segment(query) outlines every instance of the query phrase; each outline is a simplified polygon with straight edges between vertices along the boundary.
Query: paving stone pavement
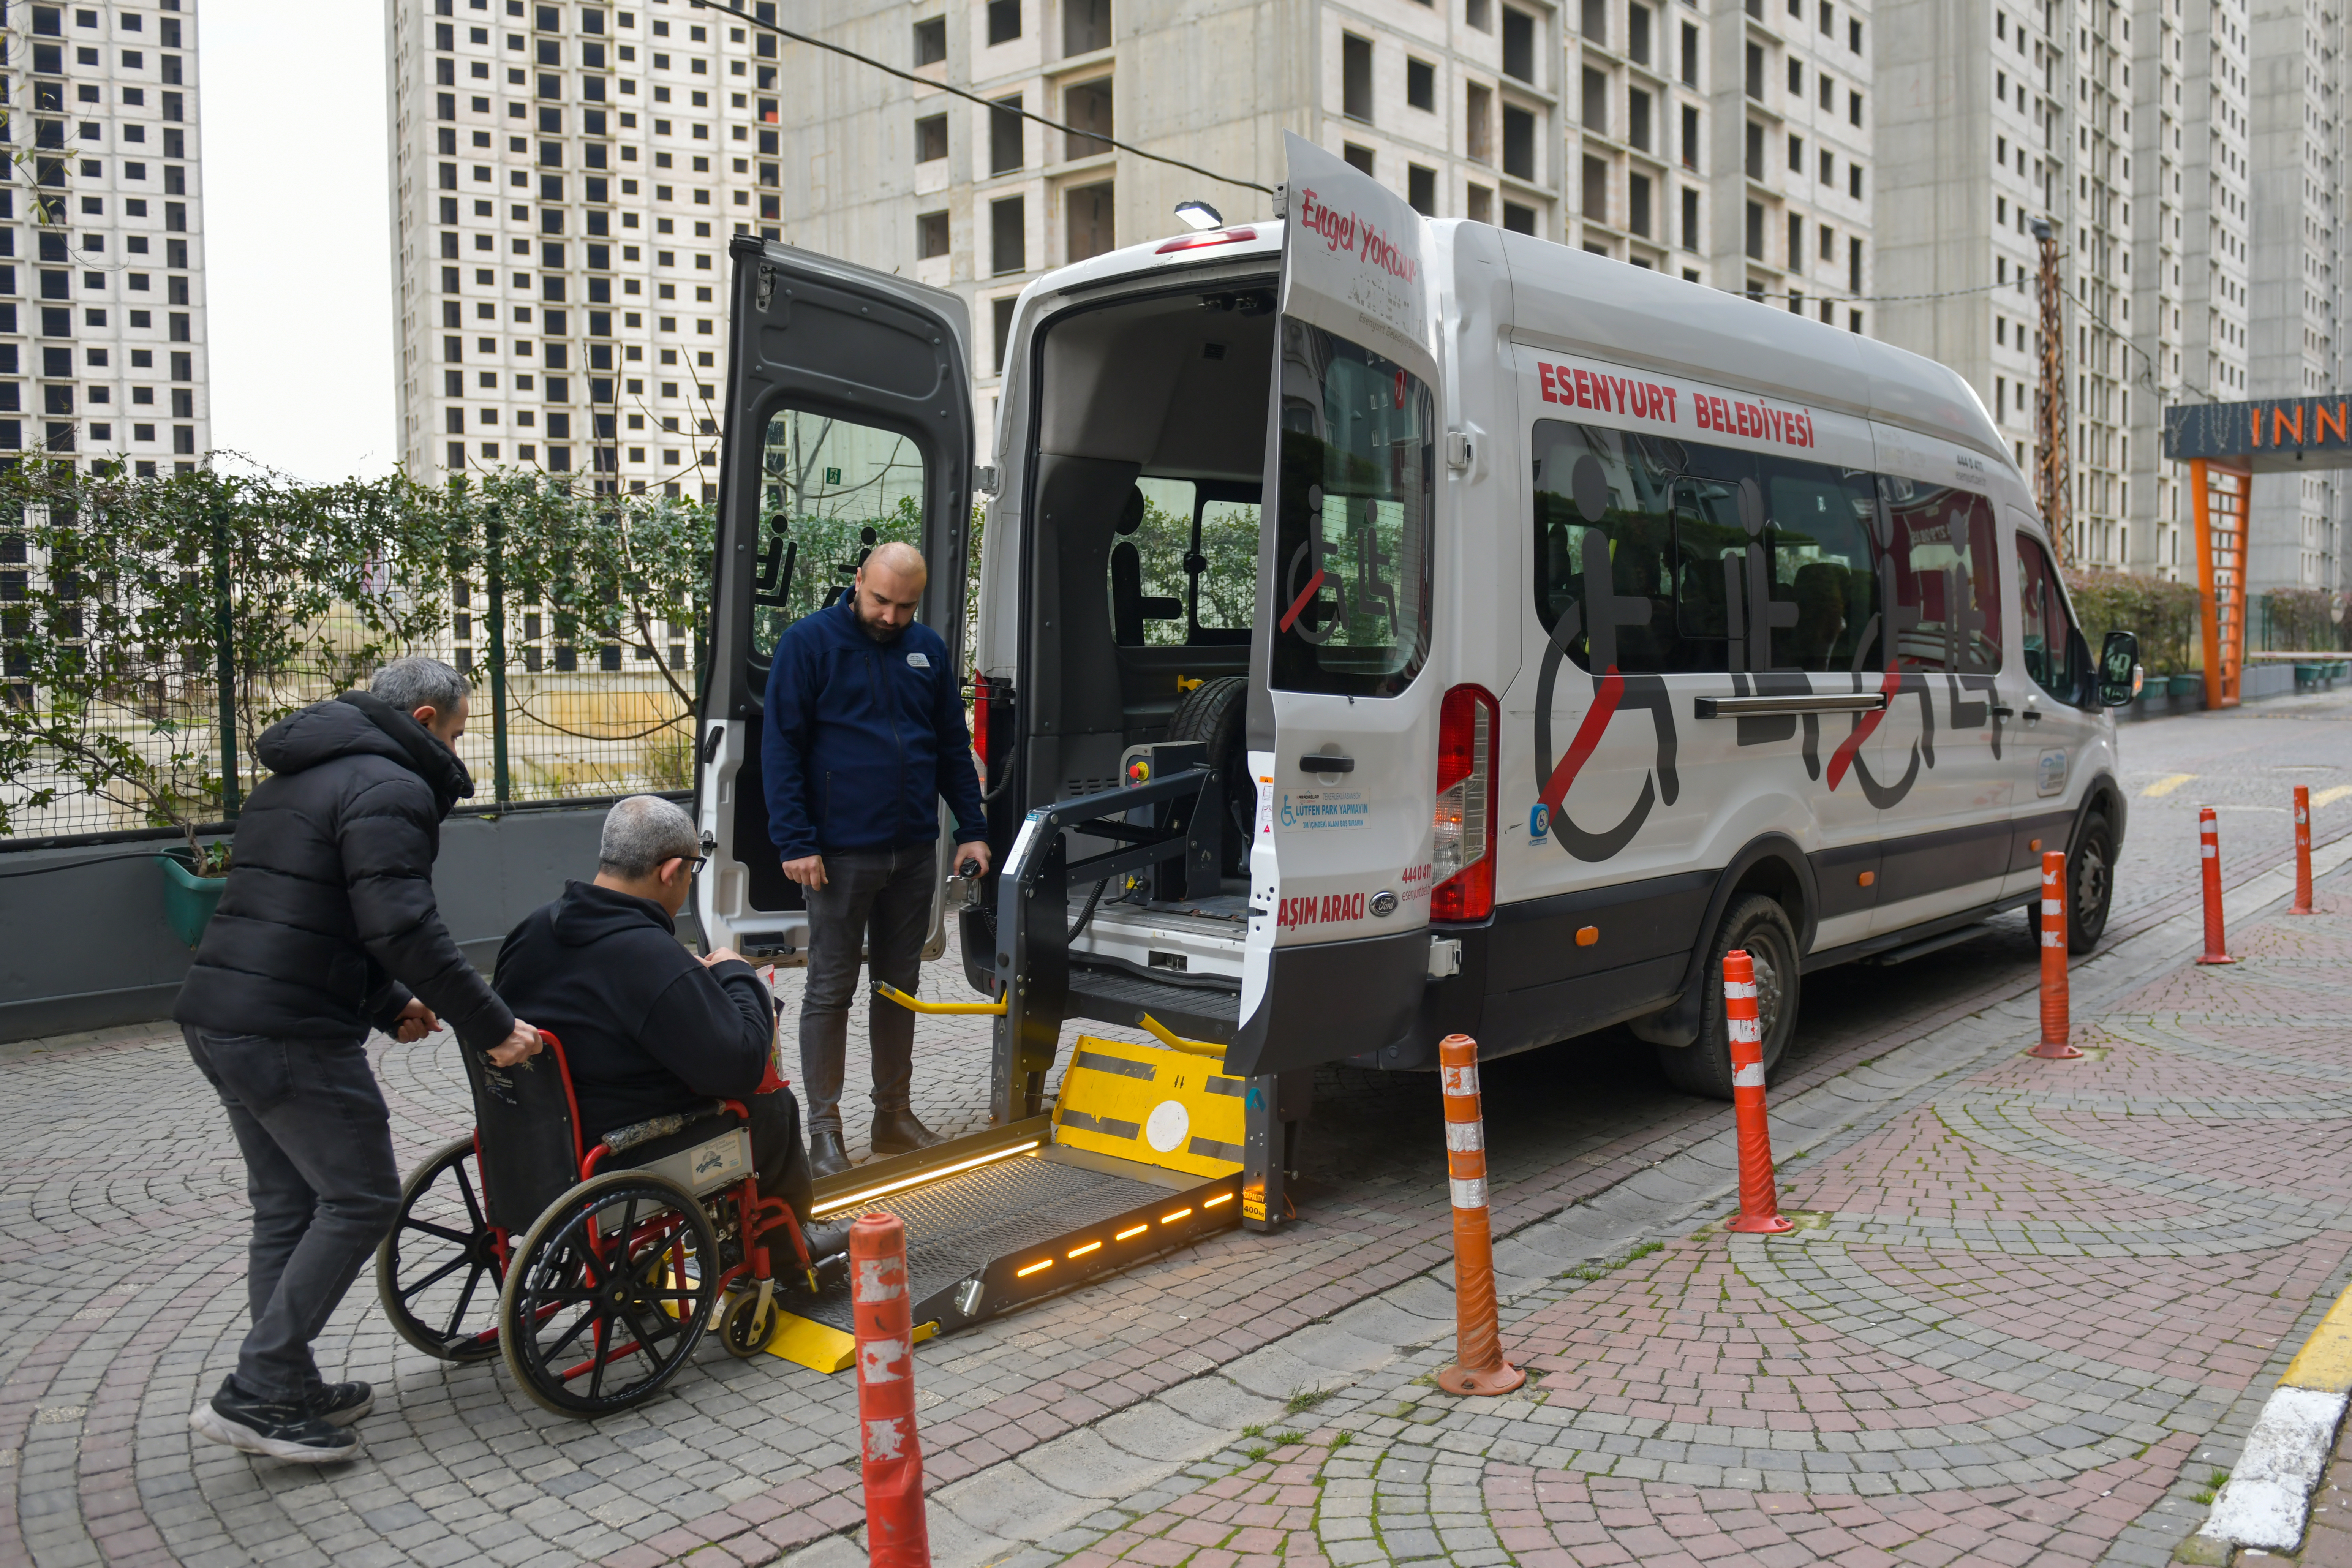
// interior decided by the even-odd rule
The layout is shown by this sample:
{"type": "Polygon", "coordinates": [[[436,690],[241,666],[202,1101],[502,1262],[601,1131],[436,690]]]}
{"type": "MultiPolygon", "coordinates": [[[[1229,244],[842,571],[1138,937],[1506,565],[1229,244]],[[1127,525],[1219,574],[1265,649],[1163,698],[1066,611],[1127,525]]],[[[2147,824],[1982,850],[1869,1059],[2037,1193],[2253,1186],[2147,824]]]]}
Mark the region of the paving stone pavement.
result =
{"type": "MultiPolygon", "coordinates": [[[[2014,917],[1928,964],[1847,972],[1807,992],[1801,1038],[1774,1090],[1790,1199],[1834,1215],[1795,1243],[1730,1243],[1704,1228],[1733,1174],[1722,1109],[1665,1093],[1620,1032],[1488,1066],[1492,1180],[1509,1338],[1543,1358],[1534,1390],[1490,1408],[1459,1407],[1422,1384],[1451,1332],[1445,1189],[1434,1086],[1426,1078],[1325,1072],[1305,1143],[1300,1226],[1280,1238],[1234,1235],[922,1349],[919,1380],[941,1564],[1126,1552],[1150,1562],[1276,1552],[1348,1562],[1444,1553],[1468,1565],[1544,1551],[1516,1532],[1539,1519],[1558,1547],[1654,1561],[1648,1527],[1679,1541],[1700,1515],[1735,1534],[1797,1510],[1874,1544],[1930,1515],[1994,1535],[2038,1510],[2070,1521],[2085,1496],[2125,1522],[2084,1538],[2145,1557],[2199,1520],[2193,1470],[2227,1462],[2307,1302],[2341,1273],[2342,1059],[2328,1045],[2352,1005],[2328,993],[2333,935],[2253,942],[2214,995],[2174,968],[2192,937],[2194,787],[2135,806],[2113,944],[2074,972],[2084,1018],[2105,992],[2133,997],[2084,1029],[2104,1058],[2053,1075],[2005,1061],[2029,1030],[2034,952],[2014,917]],[[2097,1462],[1999,1500],[1972,1468],[2097,1462]],[[1247,1426],[1314,1439],[1255,1460],[1247,1426]],[[2270,1163],[2228,1154],[2255,1122],[2270,1163]],[[2045,1355],[2063,1380],[2021,1385],[2045,1355]],[[1164,1508],[1191,1533],[1141,1527],[1164,1508]]],[[[0,1344],[0,1563],[761,1563],[800,1550],[814,1568],[859,1557],[850,1382],[709,1352],[653,1406],[586,1426],[530,1405],[498,1365],[447,1368],[395,1340],[363,1279],[319,1344],[322,1365],[379,1384],[363,1463],[316,1472],[256,1462],[191,1438],[185,1414],[230,1366],[244,1324],[242,1173],[224,1122],[169,1033],[144,1027],[0,1050],[0,1303],[25,1330],[0,1344]]],[[[2136,728],[2127,785],[2209,767],[2249,815],[2224,822],[2234,918],[2279,896],[2260,809],[2305,757],[2352,771],[2352,702],[2136,728]]],[[[374,1043],[404,1166],[467,1128],[464,1088],[446,1045],[374,1043]]],[[[915,1102],[944,1131],[981,1124],[982,1024],[923,1020],[915,1102]]],[[[855,1020],[848,1131],[865,1131],[855,1020]]],[[[1889,1550],[1941,1562],[1923,1527],[1889,1550]]],[[[2321,814],[2322,840],[2341,838],[2351,805],[2321,814]]],[[[925,992],[960,995],[961,978],[936,964],[925,992]]]]}
{"type": "MultiPolygon", "coordinates": [[[[2120,963],[2101,985],[2076,984],[2078,1043],[2099,1047],[2087,1060],[2053,1065],[2021,1056],[2035,1035],[2022,1008],[1996,1008],[1904,1049],[1883,1116],[1806,1141],[1806,1103],[1843,1081],[1777,1103],[1783,1209],[1808,1213],[1807,1227],[1776,1238],[1726,1234],[1719,1194],[1612,1255],[1517,1290],[1504,1312],[1504,1348],[1531,1376],[1519,1394],[1488,1402],[1443,1394],[1430,1376],[1451,1355],[1450,1322],[1435,1309],[1376,1365],[1266,1405],[1252,1434],[1162,1480],[1160,1490],[1035,1542],[1034,1551],[1081,1568],[1118,1562],[1215,1568],[1420,1563],[2160,1563],[2200,1521],[2261,1400],[2352,1270],[2352,1004],[2281,979],[2352,965],[2352,879],[2335,878],[2308,920],[2278,910],[2231,933],[2241,967],[2197,968],[2182,951],[2144,975],[2120,963]]],[[[2352,1564],[2352,1538],[2325,1513],[2303,1561],[2352,1564]]],[[[2352,1509],[2352,1460],[2339,1460],[2319,1502],[2352,1509]]]]}

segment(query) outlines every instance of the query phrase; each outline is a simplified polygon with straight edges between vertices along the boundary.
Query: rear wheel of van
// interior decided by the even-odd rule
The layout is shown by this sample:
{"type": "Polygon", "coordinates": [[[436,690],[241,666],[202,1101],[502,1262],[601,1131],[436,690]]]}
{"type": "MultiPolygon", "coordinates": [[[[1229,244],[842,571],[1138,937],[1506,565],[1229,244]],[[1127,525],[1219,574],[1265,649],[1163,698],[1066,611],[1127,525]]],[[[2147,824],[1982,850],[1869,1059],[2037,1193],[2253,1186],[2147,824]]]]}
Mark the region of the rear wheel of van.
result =
{"type": "Polygon", "coordinates": [[[2079,954],[2092,950],[2104,932],[2111,903],[2116,847],[2113,832],[2105,816],[2094,810],[2083,819],[2067,857],[2067,922],[2069,952],[2079,954]]]}
{"type": "Polygon", "coordinates": [[[1203,742],[1213,766],[1219,770],[1225,816],[1224,850],[1220,870],[1223,876],[1246,876],[1256,794],[1247,768],[1245,753],[1246,677],[1231,676],[1205,680],[1182,697],[1170,720],[1168,740],[1203,742]]]}
{"type": "Polygon", "coordinates": [[[1777,1068],[1793,1032],[1799,1000],[1800,976],[1796,937],[1787,913],[1775,900],[1757,893],[1735,900],[1716,929],[1701,979],[1704,991],[1699,1035],[1690,1047],[1654,1047],[1663,1074],[1674,1087],[1692,1094],[1725,1100],[1731,1099],[1733,1087],[1723,992],[1724,954],[1744,948],[1755,964],[1763,1065],[1769,1080],[1777,1068]]]}

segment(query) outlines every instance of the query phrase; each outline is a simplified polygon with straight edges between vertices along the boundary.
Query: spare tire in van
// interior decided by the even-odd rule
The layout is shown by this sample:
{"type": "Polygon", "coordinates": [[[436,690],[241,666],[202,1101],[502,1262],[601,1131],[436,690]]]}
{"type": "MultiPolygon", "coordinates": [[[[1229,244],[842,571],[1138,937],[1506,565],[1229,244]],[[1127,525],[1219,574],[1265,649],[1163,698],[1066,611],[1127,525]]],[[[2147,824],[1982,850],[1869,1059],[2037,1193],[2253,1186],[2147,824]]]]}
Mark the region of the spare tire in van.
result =
{"type": "Polygon", "coordinates": [[[1222,876],[1246,876],[1256,794],[1245,763],[1246,677],[1230,676],[1207,679],[1183,696],[1171,715],[1166,737],[1170,741],[1203,742],[1213,765],[1218,770],[1225,811],[1225,837],[1220,872],[1222,876]]]}

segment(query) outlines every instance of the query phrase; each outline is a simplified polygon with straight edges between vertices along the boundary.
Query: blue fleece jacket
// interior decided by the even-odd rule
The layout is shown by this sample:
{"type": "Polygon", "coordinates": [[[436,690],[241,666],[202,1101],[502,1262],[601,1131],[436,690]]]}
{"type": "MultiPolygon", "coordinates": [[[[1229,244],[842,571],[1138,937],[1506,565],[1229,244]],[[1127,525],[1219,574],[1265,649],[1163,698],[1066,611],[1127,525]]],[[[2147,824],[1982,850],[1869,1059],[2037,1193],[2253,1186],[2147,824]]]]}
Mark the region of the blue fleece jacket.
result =
{"type": "Polygon", "coordinates": [[[761,758],[772,842],[784,860],[820,853],[892,848],[936,841],[939,832],[937,801],[944,795],[959,826],[959,842],[985,837],[984,810],[953,662],[938,633],[916,622],[893,643],[877,643],[864,633],[847,599],[803,617],[786,631],[775,649],[766,694],[761,758]]]}

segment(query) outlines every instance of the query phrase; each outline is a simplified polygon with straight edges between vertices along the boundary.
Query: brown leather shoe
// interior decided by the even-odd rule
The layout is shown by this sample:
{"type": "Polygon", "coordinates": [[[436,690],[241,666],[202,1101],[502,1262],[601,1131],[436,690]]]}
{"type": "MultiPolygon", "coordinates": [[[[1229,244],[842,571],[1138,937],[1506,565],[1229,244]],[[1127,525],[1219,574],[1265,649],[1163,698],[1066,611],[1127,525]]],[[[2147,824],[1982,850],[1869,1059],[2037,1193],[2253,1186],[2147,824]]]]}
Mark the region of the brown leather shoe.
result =
{"type": "Polygon", "coordinates": [[[810,1166],[814,1176],[823,1177],[840,1174],[851,1168],[840,1133],[818,1129],[811,1134],[809,1143],[810,1166]]]}
{"type": "Polygon", "coordinates": [[[872,1126],[870,1145],[876,1153],[888,1155],[908,1152],[937,1145],[944,1140],[922,1124],[909,1109],[888,1111],[877,1110],[872,1126]]]}

